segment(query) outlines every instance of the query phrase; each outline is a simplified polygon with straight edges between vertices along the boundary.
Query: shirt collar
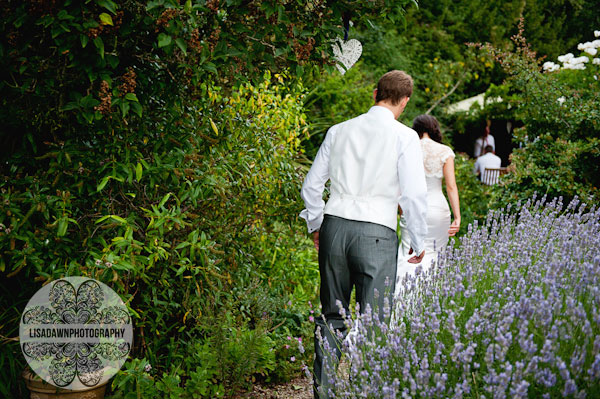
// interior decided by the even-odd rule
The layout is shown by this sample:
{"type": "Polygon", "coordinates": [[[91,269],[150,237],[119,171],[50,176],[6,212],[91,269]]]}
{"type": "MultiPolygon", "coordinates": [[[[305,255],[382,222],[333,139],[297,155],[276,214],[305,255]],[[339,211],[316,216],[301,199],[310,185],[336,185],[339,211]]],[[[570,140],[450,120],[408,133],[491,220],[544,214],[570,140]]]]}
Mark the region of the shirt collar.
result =
{"type": "Polygon", "coordinates": [[[377,117],[386,118],[390,118],[395,120],[395,118],[393,112],[387,108],[386,107],[374,105],[369,109],[368,113],[377,117]]]}

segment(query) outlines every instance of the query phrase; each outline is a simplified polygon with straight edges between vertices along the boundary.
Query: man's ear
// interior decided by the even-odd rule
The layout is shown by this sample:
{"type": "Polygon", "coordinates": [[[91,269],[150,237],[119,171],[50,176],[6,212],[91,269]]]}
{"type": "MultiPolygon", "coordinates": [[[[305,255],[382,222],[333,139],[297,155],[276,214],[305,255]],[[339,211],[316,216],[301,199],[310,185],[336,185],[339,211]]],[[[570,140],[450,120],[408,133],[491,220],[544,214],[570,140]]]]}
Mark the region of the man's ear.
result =
{"type": "Polygon", "coordinates": [[[377,89],[374,89],[373,94],[373,99],[376,103],[377,93],[377,89]]]}

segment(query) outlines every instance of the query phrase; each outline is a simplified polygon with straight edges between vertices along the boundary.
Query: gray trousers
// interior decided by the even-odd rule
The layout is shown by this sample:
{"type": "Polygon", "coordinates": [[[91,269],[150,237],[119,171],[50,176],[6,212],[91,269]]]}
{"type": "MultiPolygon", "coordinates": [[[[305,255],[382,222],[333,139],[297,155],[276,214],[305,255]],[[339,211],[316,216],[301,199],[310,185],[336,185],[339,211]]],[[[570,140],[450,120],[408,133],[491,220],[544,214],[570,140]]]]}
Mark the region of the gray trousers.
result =
{"type": "Polygon", "coordinates": [[[356,298],[362,313],[366,308],[368,303],[383,321],[384,298],[387,297],[391,307],[396,275],[398,247],[398,239],[395,231],[382,225],[366,222],[354,221],[326,214],[319,233],[320,298],[322,309],[322,316],[317,317],[315,323],[314,398],[327,398],[328,381],[325,371],[325,361],[336,367],[341,355],[341,337],[346,337],[347,329],[336,302],[340,301],[348,315],[352,289],[356,287],[356,298]],[[318,339],[318,330],[323,338],[335,352],[334,357],[324,351],[318,339]],[[375,290],[379,293],[376,299],[375,290]]]}

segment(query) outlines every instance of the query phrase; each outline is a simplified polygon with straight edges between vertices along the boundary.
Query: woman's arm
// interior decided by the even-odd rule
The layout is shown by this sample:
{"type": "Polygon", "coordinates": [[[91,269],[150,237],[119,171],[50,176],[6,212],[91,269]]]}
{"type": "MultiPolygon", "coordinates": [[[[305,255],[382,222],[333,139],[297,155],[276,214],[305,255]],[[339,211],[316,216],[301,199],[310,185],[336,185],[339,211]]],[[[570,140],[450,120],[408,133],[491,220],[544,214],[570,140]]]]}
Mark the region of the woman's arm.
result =
{"type": "Polygon", "coordinates": [[[458,189],[456,183],[454,165],[454,157],[449,156],[443,166],[443,174],[446,184],[446,190],[454,218],[454,220],[451,225],[448,232],[449,236],[454,236],[459,231],[461,219],[458,189]]]}

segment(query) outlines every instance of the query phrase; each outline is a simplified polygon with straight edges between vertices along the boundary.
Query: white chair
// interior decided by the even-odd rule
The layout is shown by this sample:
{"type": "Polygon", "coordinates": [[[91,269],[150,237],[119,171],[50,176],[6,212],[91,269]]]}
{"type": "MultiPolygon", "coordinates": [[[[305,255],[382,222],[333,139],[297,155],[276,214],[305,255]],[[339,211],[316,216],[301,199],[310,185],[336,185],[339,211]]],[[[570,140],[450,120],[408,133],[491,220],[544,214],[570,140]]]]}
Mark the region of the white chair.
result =
{"type": "Polygon", "coordinates": [[[481,180],[483,184],[489,185],[493,185],[497,184],[500,176],[506,174],[507,172],[507,168],[503,167],[499,168],[486,168],[483,173],[482,176],[481,180]]]}

